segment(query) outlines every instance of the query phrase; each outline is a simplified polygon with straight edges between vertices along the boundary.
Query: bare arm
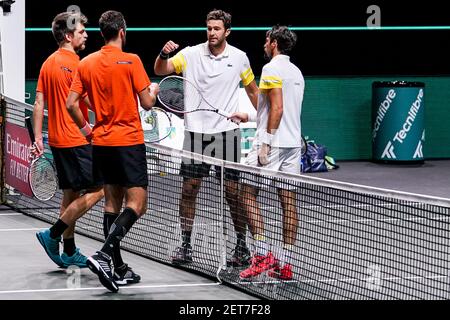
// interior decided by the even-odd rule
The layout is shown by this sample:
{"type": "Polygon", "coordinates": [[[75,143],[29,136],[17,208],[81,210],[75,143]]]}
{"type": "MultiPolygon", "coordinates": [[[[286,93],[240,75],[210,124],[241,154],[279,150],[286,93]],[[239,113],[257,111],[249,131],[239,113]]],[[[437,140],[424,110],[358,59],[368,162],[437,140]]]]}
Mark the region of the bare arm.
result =
{"type": "Polygon", "coordinates": [[[84,103],[87,105],[88,109],[92,110],[93,112],[92,106],[89,99],[88,95],[84,95],[86,96],[83,98],[84,103]]]}
{"type": "Polygon", "coordinates": [[[262,136],[262,144],[258,152],[258,163],[263,166],[269,164],[269,154],[271,147],[273,136],[276,132],[279,126],[283,112],[282,88],[274,88],[268,90],[268,95],[270,103],[269,114],[268,122],[266,132],[262,136]]]}
{"type": "Polygon", "coordinates": [[[44,94],[41,92],[36,92],[36,96],[33,110],[33,114],[32,118],[33,126],[35,137],[36,144],[38,149],[33,152],[36,156],[42,155],[44,149],[43,144],[42,126],[43,122],[44,114],[44,105],[45,103],[44,98],[44,94]]]}
{"type": "Polygon", "coordinates": [[[150,109],[155,105],[156,101],[156,96],[159,92],[159,85],[156,83],[152,83],[151,85],[140,92],[138,94],[139,100],[141,107],[148,111],[150,109]]]}
{"type": "Polygon", "coordinates": [[[78,93],[73,91],[70,91],[66,103],[66,107],[69,113],[69,114],[80,129],[86,126],[86,121],[79,107],[79,102],[82,96],[78,93]]]}
{"type": "Polygon", "coordinates": [[[245,85],[245,90],[251,102],[255,109],[256,111],[257,107],[259,90],[257,85],[256,84],[255,80],[254,79],[251,83],[246,86],[245,85]]]}
{"type": "Polygon", "coordinates": [[[279,126],[283,112],[283,106],[282,89],[280,88],[269,89],[268,95],[270,103],[269,116],[268,118],[267,133],[271,134],[275,134],[279,126]]]}
{"type": "MultiPolygon", "coordinates": [[[[172,62],[168,59],[162,59],[160,55],[158,55],[155,61],[154,67],[154,71],[156,75],[165,75],[170,74],[175,72],[175,68],[172,62]]],[[[178,48],[180,46],[172,41],[168,41],[164,46],[161,51],[162,54],[167,56],[178,48]]]]}

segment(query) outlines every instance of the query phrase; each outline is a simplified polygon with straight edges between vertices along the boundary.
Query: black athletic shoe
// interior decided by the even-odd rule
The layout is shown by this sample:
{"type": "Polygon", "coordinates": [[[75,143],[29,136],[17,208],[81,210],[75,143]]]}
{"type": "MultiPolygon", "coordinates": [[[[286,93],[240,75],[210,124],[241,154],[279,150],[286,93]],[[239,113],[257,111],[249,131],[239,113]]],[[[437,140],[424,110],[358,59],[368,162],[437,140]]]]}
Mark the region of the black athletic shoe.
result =
{"type": "Polygon", "coordinates": [[[120,287],[120,285],[124,285],[136,283],[140,282],[141,278],[141,276],[137,274],[133,271],[131,267],[130,267],[126,264],[119,268],[114,268],[114,280],[120,287]]]}
{"type": "Polygon", "coordinates": [[[236,245],[235,249],[233,250],[233,254],[231,258],[227,261],[227,267],[233,267],[237,268],[242,267],[248,267],[251,263],[251,257],[252,259],[249,249],[245,246],[243,247],[239,245],[236,245]]]}
{"type": "Polygon", "coordinates": [[[183,264],[190,263],[193,261],[192,256],[192,248],[190,244],[186,243],[181,246],[175,249],[172,256],[172,263],[178,265],[183,264]]]}
{"type": "Polygon", "coordinates": [[[111,267],[111,257],[101,251],[97,251],[95,255],[88,257],[87,261],[87,265],[91,271],[95,273],[99,278],[100,281],[104,287],[113,292],[118,292],[119,288],[113,277],[111,267]]]}

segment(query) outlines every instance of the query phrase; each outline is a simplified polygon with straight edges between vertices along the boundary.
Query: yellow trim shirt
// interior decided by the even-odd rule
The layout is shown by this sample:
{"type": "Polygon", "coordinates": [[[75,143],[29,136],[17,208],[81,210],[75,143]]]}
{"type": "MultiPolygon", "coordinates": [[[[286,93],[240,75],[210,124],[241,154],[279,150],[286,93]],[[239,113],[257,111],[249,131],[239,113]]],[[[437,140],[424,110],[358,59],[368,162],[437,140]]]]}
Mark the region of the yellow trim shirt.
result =
{"type": "Polygon", "coordinates": [[[282,88],[283,106],[283,113],[278,130],[273,137],[271,146],[283,148],[295,148],[301,146],[301,123],[300,118],[305,84],[303,76],[300,70],[295,65],[290,62],[289,56],[280,54],[276,56],[268,63],[263,68],[260,80],[259,87],[260,91],[258,100],[257,117],[257,129],[255,143],[257,145],[261,144],[262,136],[267,130],[268,119],[270,107],[270,102],[267,94],[267,90],[278,88],[282,88]]]}
{"type": "MultiPolygon", "coordinates": [[[[175,56],[170,59],[174,66],[177,74],[181,74],[199,88],[203,96],[212,106],[230,113],[239,111],[239,91],[240,81],[245,86],[249,85],[254,79],[254,75],[252,71],[248,57],[244,52],[232,46],[227,43],[224,52],[217,56],[212,55],[209,49],[207,42],[191,47],[187,47],[178,52],[175,56]]],[[[222,132],[232,130],[238,128],[238,126],[224,117],[212,112],[194,112],[185,115],[185,129],[190,132],[209,133],[207,134],[222,132]]],[[[202,101],[200,108],[210,108],[207,104],[202,101]]]]}

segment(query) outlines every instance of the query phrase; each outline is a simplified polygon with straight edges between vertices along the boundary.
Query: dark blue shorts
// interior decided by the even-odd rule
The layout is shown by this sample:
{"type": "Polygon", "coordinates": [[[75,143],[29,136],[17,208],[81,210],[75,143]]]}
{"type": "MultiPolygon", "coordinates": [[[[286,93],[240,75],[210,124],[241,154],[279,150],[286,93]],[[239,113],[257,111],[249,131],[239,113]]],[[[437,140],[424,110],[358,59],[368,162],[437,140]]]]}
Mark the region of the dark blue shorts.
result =
{"type": "Polygon", "coordinates": [[[89,144],[81,146],[65,148],[51,147],[58,178],[60,189],[70,189],[74,191],[78,191],[90,189],[103,185],[103,181],[98,179],[94,173],[93,170],[92,145],[89,144]]]}
{"type": "Polygon", "coordinates": [[[148,187],[148,180],[146,154],[145,144],[138,144],[140,145],[124,146],[93,146],[93,153],[94,173],[98,175],[98,179],[104,182],[104,184],[113,184],[128,188],[133,187],[148,187]]]}
{"type": "MultiPolygon", "coordinates": [[[[205,134],[185,131],[185,134],[183,148],[184,150],[228,161],[240,163],[241,154],[241,138],[240,129],[237,129],[213,134],[205,134]]],[[[191,159],[183,158],[181,165],[180,173],[185,179],[194,178],[198,178],[209,177],[211,165],[203,162],[191,159]]],[[[239,171],[225,168],[224,177],[226,180],[239,181],[239,171]]],[[[221,172],[221,168],[217,165],[215,169],[215,174],[217,178],[220,178],[221,172]]]]}

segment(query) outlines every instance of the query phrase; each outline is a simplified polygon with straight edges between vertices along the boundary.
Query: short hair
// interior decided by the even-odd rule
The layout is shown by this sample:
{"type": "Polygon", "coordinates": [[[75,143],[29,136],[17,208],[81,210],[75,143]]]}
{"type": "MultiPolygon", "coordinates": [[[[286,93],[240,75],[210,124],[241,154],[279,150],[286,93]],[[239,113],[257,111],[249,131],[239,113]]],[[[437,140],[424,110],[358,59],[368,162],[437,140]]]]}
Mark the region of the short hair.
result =
{"type": "Polygon", "coordinates": [[[55,39],[59,46],[65,39],[65,35],[74,32],[76,28],[78,22],[84,26],[88,21],[85,15],[79,12],[62,12],[57,15],[53,20],[52,25],[52,32],[55,39]]]}
{"type": "Polygon", "coordinates": [[[277,41],[278,51],[282,54],[288,55],[296,44],[297,40],[297,35],[286,26],[275,25],[277,26],[273,26],[271,30],[267,31],[266,35],[270,40],[270,42],[277,41]]]}
{"type": "Polygon", "coordinates": [[[207,14],[206,21],[207,22],[210,20],[222,20],[224,25],[225,29],[230,29],[231,25],[231,18],[232,18],[231,14],[228,13],[222,10],[214,9],[207,14]]]}
{"type": "Polygon", "coordinates": [[[99,24],[100,30],[105,41],[109,41],[117,37],[120,29],[126,30],[126,22],[124,17],[122,13],[114,10],[105,11],[101,16],[99,20],[99,24]]]}

